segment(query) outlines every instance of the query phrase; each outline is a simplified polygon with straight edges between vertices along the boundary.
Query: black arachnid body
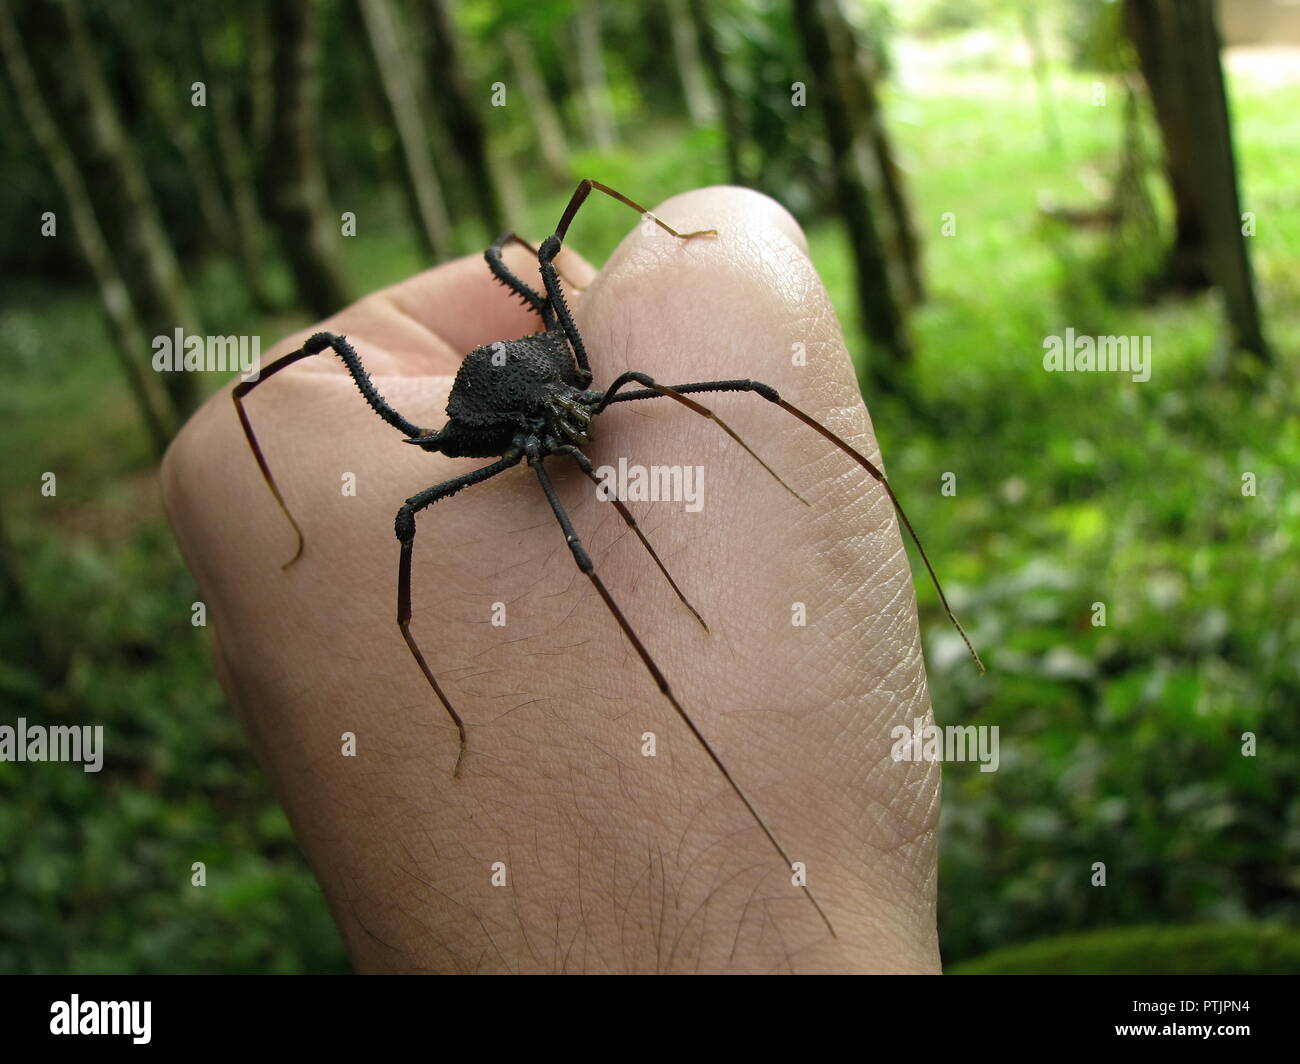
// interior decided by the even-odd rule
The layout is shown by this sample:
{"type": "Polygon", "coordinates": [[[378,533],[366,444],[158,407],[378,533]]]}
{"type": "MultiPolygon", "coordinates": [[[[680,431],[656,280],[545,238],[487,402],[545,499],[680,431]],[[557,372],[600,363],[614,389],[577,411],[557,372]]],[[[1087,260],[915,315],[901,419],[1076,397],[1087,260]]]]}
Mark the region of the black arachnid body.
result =
{"type": "MultiPolygon", "coordinates": [[[[535,474],[578,566],[593,585],[665,697],[787,864],[791,859],[676,697],[664,675],[605,587],[559,499],[544,463],[550,456],[571,458],[589,479],[600,482],[592,464],[580,448],[591,440],[594,420],[609,404],[666,397],[713,421],[795,495],[718,416],[688,395],[705,392],[750,392],[780,407],[848,454],[882,486],[919,551],[945,609],[982,673],[983,666],[952,612],[924,550],[881,471],[846,442],[764,384],[750,380],[705,381],[666,386],[637,371],[624,372],[606,388],[596,390],[584,343],[565,301],[555,260],[574,216],[593,188],[618,200],[679,240],[716,234],[714,230],[680,233],[617,191],[592,180],[581,181],[554,232],[536,250],[508,231],[484,253],[490,272],[541,317],[542,332],[474,349],[465,357],[451,389],[445,426],[437,431],[419,428],[391,407],[374,387],[357,353],[344,338],[330,333],[316,333],[298,350],[267,365],[256,380],[237,383],[232,395],[241,425],[267,485],[297,533],[297,550],[285,567],[302,555],[303,541],[253,433],[242,399],[251,389],[298,360],[332,349],[342,360],[372,410],[406,437],[404,442],[453,457],[497,459],[493,462],[412,495],[399,507],[394,528],[400,544],[397,624],[417,664],[458,731],[460,746],[453,775],[458,775],[468,747],[464,723],[440,686],[410,630],[412,613],[411,576],[417,514],[436,502],[526,461],[535,474]],[[513,240],[536,254],[545,292],[541,294],[510,271],[502,259],[502,249],[513,240]]],[[[621,500],[612,498],[615,507],[700,624],[708,628],[685,597],[621,500]]],[[[834,927],[806,886],[801,887],[833,936],[834,927]]]]}
{"type": "Polygon", "coordinates": [[[525,452],[531,439],[548,455],[564,445],[578,446],[589,442],[592,414],[599,396],[585,392],[564,332],[554,330],[474,349],[465,357],[453,384],[447,408],[450,420],[437,438],[421,444],[426,450],[436,450],[452,457],[496,457],[514,448],[525,452]]]}

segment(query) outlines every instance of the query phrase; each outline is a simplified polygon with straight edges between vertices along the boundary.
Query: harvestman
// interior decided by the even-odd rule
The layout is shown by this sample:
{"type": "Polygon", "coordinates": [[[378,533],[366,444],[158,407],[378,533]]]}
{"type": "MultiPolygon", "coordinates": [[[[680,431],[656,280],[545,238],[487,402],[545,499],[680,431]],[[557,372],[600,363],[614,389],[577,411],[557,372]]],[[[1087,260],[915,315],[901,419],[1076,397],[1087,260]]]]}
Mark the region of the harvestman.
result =
{"type": "MultiPolygon", "coordinates": [[[[580,571],[586,574],[669,703],[695,737],[788,866],[791,859],[669,687],[669,683],[603,583],[563,507],[543,462],[549,455],[571,458],[588,478],[600,483],[596,471],[580,447],[590,442],[594,418],[614,403],[666,397],[712,420],[793,494],[797,495],[712,410],[686,396],[692,392],[751,392],[782,408],[856,460],[885,490],[924,561],[942,604],[982,673],[983,665],[951,609],[925,551],[885,477],[871,461],[763,383],[747,379],[697,382],[664,387],[640,371],[623,372],[606,390],[594,389],[587,351],[566,302],[554,261],[575,215],[593,189],[615,198],[673,237],[684,240],[717,234],[715,229],[681,234],[638,204],[598,181],[582,180],[554,232],[536,249],[508,231],[484,253],[491,274],[539,314],[544,330],[521,338],[477,348],[466,355],[451,388],[445,427],[435,431],[416,426],[391,407],[377,391],[347,338],[324,332],[311,336],[300,349],[269,364],[256,380],[239,382],[232,395],[243,430],[265,481],[297,535],[297,549],[285,569],[302,555],[303,537],[262,454],[241,400],[247,393],[279,371],[304,358],[332,349],[342,360],[372,410],[406,437],[403,442],[452,457],[495,458],[494,462],[408,497],[397,513],[394,527],[400,544],[397,621],[399,629],[421,671],[458,730],[460,747],[453,775],[458,775],[468,746],[464,723],[440,686],[411,633],[411,565],[417,513],[439,501],[526,461],[535,473],[580,571]],[[537,255],[545,296],[516,276],[504,263],[501,250],[513,240],[537,255]]],[[[677,586],[623,502],[612,499],[619,513],[643,544],[676,593],[703,626],[704,622],[677,586]]],[[[834,928],[807,886],[802,888],[834,937],[834,928]]]]}

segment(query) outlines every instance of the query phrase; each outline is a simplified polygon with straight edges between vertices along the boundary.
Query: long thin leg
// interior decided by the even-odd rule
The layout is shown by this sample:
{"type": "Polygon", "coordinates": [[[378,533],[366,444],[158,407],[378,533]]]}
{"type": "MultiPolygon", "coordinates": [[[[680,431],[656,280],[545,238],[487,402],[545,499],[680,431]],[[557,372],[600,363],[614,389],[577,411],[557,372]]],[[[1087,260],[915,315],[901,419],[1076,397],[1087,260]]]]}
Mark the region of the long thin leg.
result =
{"type": "Polygon", "coordinates": [[[672,389],[659,385],[646,374],[635,371],[628,371],[618,377],[606,391],[593,413],[593,417],[602,412],[609,403],[621,401],[628,396],[649,397],[635,393],[626,393],[615,398],[615,394],[627,383],[635,382],[649,386],[649,395],[660,395],[673,399],[700,415],[712,420],[766,470],[771,476],[804,505],[810,504],[785,482],[763,459],[759,457],[739,435],[711,409],[682,395],[680,389],[672,389]]]}
{"type": "MultiPolygon", "coordinates": [[[[638,523],[624,502],[616,497],[611,495],[610,500],[627,525],[637,536],[683,604],[687,607],[704,629],[708,632],[708,625],[686,597],[642,531],[638,523]]],[[[560,447],[558,452],[570,455],[589,479],[599,485],[601,481],[589,459],[575,446],[560,447]]]]}
{"type": "Polygon", "coordinates": [[[458,776],[467,748],[466,730],[462,719],[453,707],[428,665],[410,630],[412,611],[411,579],[413,544],[416,531],[415,514],[436,502],[452,495],[466,487],[482,482],[518,464],[522,455],[508,454],[496,462],[434,486],[406,500],[395,518],[395,530],[401,545],[398,581],[397,622],[406,644],[429,684],[456,726],[459,736],[459,751],[453,775],[458,776]]]}
{"type": "Polygon", "coordinates": [[[593,189],[611,197],[652,221],[671,236],[684,239],[705,235],[716,235],[718,231],[711,229],[681,233],[668,225],[646,208],[612,188],[592,179],[583,179],[579,183],[564,212],[554,235],[562,241],[567,234],[568,229],[577,213],[593,189]]]}
{"type": "Polygon", "coordinates": [[[502,250],[507,243],[516,242],[527,248],[533,255],[539,254],[532,246],[511,231],[506,231],[485,251],[484,256],[491,271],[498,280],[521,297],[524,303],[532,307],[542,319],[544,328],[549,330],[555,326],[555,317],[549,301],[509,269],[502,256],[502,250]]]}
{"type": "MultiPolygon", "coordinates": [[[[539,249],[512,231],[502,235],[494,245],[499,251],[503,250],[505,245],[509,243],[517,244],[527,251],[535,260],[539,254],[539,249]]],[[[557,267],[557,271],[561,280],[572,291],[581,292],[585,291],[586,286],[579,285],[557,267]]]]}
{"type": "MultiPolygon", "coordinates": [[[[718,755],[681,705],[672,691],[667,680],[595,571],[593,562],[583,546],[538,455],[530,455],[529,462],[536,474],[549,503],[564,533],[567,543],[580,570],[587,575],[665,697],[705,751],[787,865],[792,866],[793,862],[732,776],[718,755]]],[[[833,925],[807,886],[801,887],[834,938],[837,937],[833,925]]]]}
{"type": "Polygon", "coordinates": [[[295,553],[281,568],[286,568],[298,560],[303,551],[304,543],[301,529],[288,509],[281,492],[270,470],[256,438],[242,401],[246,394],[275,374],[300,360],[320,353],[330,347],[341,357],[366,401],[381,418],[408,436],[420,436],[424,431],[406,419],[388,404],[372,383],[357,353],[344,337],[322,331],[310,337],[298,351],[284,356],[262,369],[255,380],[239,382],[232,391],[232,397],[245,437],[261,471],[263,478],[293,529],[297,540],[295,553]]]}
{"type": "MultiPolygon", "coordinates": [[[[599,414],[608,404],[664,396],[676,399],[693,408],[701,405],[685,399],[683,393],[739,391],[752,392],[777,405],[816,431],[859,463],[885,490],[901,521],[918,550],[948,618],[964,642],[980,674],[985,673],[985,667],[967,634],[953,612],[937,575],[920,540],[895,493],[881,470],[844,440],[798,408],[781,398],[778,392],[770,386],[753,380],[734,380],[690,383],[668,387],[659,385],[644,374],[624,373],[608,389],[594,413],[599,414]],[[648,385],[646,389],[614,393],[625,383],[632,381],[648,385]]],[[[700,412],[716,421],[716,416],[706,408],[700,407],[700,412]]]]}
{"type": "Polygon", "coordinates": [[[544,241],[539,250],[539,267],[550,303],[572,347],[579,367],[581,379],[580,387],[586,388],[592,380],[592,374],[584,344],[567,306],[558,274],[553,262],[561,247],[569,227],[581,206],[593,189],[606,194],[636,211],[672,236],[683,240],[706,235],[716,235],[716,230],[711,229],[682,233],[668,225],[644,207],[610,187],[591,179],[582,179],[565,210],[554,234],[544,241]]]}

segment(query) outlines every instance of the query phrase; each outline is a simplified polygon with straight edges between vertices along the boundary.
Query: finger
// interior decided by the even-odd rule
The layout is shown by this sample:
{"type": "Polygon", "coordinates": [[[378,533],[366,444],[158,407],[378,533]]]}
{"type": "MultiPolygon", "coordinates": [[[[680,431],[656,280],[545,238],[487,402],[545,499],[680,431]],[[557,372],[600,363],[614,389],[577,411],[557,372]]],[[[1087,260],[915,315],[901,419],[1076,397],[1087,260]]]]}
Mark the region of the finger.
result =
{"type": "MultiPolygon", "coordinates": [[[[538,331],[541,325],[537,315],[494,278],[480,254],[465,256],[425,271],[366,296],[315,325],[296,331],[275,344],[266,354],[265,363],[300,346],[307,337],[323,329],[351,337],[373,374],[388,376],[453,376],[465,354],[476,347],[538,331]]],[[[502,254],[509,268],[540,292],[541,280],[537,262],[524,248],[512,242],[502,254]]],[[[577,252],[566,249],[556,261],[563,274],[577,285],[586,286],[596,272],[577,252]]],[[[328,360],[313,360],[316,368],[337,372],[328,360]]]]}
{"type": "MultiPolygon", "coordinates": [[[[691,657],[694,633],[673,614],[671,598],[637,599],[644,638],[670,660],[691,660],[690,674],[675,673],[696,721],[720,751],[752,750],[743,767],[750,792],[766,797],[765,809],[790,850],[821,870],[819,898],[833,910],[853,910],[853,883],[932,941],[932,879],[938,774],[935,766],[891,761],[891,728],[929,715],[911,574],[890,500],[863,470],[815,432],[755,395],[692,395],[717,412],[812,505],[802,508],[712,423],[667,400],[650,399],[608,408],[588,453],[596,466],[656,465],[696,472],[703,485],[696,517],[675,506],[642,505],[659,548],[710,625],[710,650],[691,657]],[[794,603],[808,619],[804,627],[791,625],[794,603]],[[663,612],[645,621],[653,600],[663,612]]],[[[688,193],[654,210],[676,229],[716,228],[719,236],[680,242],[652,229],[630,233],[587,292],[578,313],[599,387],[627,368],[645,371],[664,384],[740,377],[764,381],[873,460],[878,452],[841,329],[794,219],[766,197],[745,190],[721,188],[688,193]]],[[[654,586],[650,566],[633,553],[620,553],[611,591],[654,586]]],[[[707,765],[691,767],[699,772],[697,786],[707,787],[707,765]]]]}
{"type": "MultiPolygon", "coordinates": [[[[437,333],[455,355],[455,370],[464,354],[478,346],[525,335],[541,328],[538,316],[491,275],[481,253],[417,275],[374,294],[395,307],[418,328],[437,333]]],[[[512,242],[503,251],[503,257],[510,270],[540,293],[543,289],[537,261],[522,246],[512,242]]],[[[559,270],[581,287],[590,283],[596,272],[577,252],[566,249],[557,260],[559,270]]]]}
{"type": "MultiPolygon", "coordinates": [[[[647,372],[663,383],[747,377],[774,385],[786,399],[831,422],[831,428],[874,453],[875,443],[845,340],[830,300],[808,256],[806,238],[794,218],[771,198],[749,190],[717,186],[683,194],[656,207],[655,212],[677,228],[716,228],[719,235],[676,242],[656,229],[635,230],[622,242],[587,293],[583,306],[576,312],[592,355],[598,385],[631,368],[647,372]]],[[[765,418],[765,428],[781,440],[790,434],[765,418]]],[[[649,416],[648,408],[633,403],[639,414],[649,416]]],[[[722,399],[733,408],[737,400],[722,399]]]]}

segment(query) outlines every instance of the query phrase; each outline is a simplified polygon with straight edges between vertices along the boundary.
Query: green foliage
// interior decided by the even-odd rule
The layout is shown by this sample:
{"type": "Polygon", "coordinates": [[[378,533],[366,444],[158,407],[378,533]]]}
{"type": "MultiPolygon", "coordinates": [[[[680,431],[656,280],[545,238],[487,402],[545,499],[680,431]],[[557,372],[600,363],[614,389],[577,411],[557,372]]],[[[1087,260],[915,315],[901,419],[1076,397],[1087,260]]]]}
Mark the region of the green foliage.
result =
{"type": "MultiPolygon", "coordinates": [[[[85,773],[78,764],[0,764],[0,972],[279,972],[347,970],[347,960],[317,884],[306,869],[284,817],[212,678],[204,629],[191,627],[189,605],[199,597],[167,531],[158,499],[155,470],[107,347],[98,310],[90,297],[39,293],[32,286],[17,293],[20,305],[0,312],[0,330],[18,341],[7,348],[9,384],[0,400],[0,444],[8,455],[2,488],[24,584],[67,662],[66,680],[52,685],[39,660],[5,655],[0,671],[0,723],[103,726],[108,756],[100,773],[85,773]],[[58,496],[40,497],[40,474],[48,469],[58,476],[58,496]],[[206,863],[207,886],[191,886],[193,863],[206,863]]],[[[12,649],[30,618],[7,612],[0,621],[0,647],[12,649]]]]}
{"type": "Polygon", "coordinates": [[[912,28],[919,34],[940,36],[976,29],[984,24],[992,9],[999,6],[987,0],[922,0],[912,6],[909,16],[912,28]]]}
{"type": "Polygon", "coordinates": [[[1280,926],[1245,924],[1218,926],[1141,926],[1114,928],[1092,933],[1058,937],[1000,950],[951,967],[947,974],[975,975],[1063,974],[1068,975],[1119,974],[1208,975],[1300,974],[1300,932],[1280,926]]]}
{"type": "Polygon", "coordinates": [[[820,113],[814,105],[792,110],[790,103],[794,80],[806,82],[802,53],[789,4],[768,0],[734,10],[730,19],[718,21],[720,45],[727,52],[729,76],[742,111],[747,141],[741,147],[742,169],[749,183],[780,200],[792,213],[805,222],[824,207],[830,195],[832,173],[820,113]]]}
{"type": "Polygon", "coordinates": [[[1070,62],[1077,69],[1113,73],[1135,69],[1136,62],[1124,23],[1124,3],[1120,0],[1107,0],[1099,3],[1095,0],[1070,0],[1064,5],[1063,38],[1066,43],[1070,62]]]}
{"type": "MultiPolygon", "coordinates": [[[[738,150],[745,183],[778,199],[803,223],[810,224],[819,216],[835,214],[832,168],[819,109],[809,101],[812,91],[790,4],[784,0],[752,0],[746,3],[721,3],[710,7],[710,15],[745,132],[738,150]],[[790,106],[795,83],[803,83],[806,103],[797,109],[790,106]]],[[[860,43],[873,69],[884,77],[891,69],[890,43],[895,29],[895,15],[883,0],[865,0],[849,11],[860,43]]]]}
{"type": "MultiPolygon", "coordinates": [[[[954,85],[896,105],[914,120],[899,128],[916,159],[914,190],[934,296],[916,319],[925,416],[877,399],[871,404],[893,482],[904,497],[991,668],[987,679],[973,676],[923,584],[933,699],[939,722],[1000,725],[1003,763],[996,774],[959,764],[946,769],[940,900],[944,955],[951,961],[1010,942],[1071,930],[1147,921],[1296,920],[1300,806],[1293,783],[1300,769],[1300,587],[1292,575],[1300,527],[1300,499],[1287,483],[1300,457],[1293,361],[1300,335],[1300,302],[1293,297],[1300,215],[1276,182],[1275,156],[1300,147],[1297,86],[1265,91],[1244,80],[1232,84],[1246,202],[1276,205],[1251,245],[1269,331],[1285,362],[1251,390],[1224,387],[1218,302],[1115,305],[1064,283],[1061,256],[1038,237],[1034,206],[1041,187],[1077,198],[1075,176],[1116,151],[1115,107],[1092,108],[1084,80],[1062,85],[1065,163],[1048,158],[1033,127],[1032,100],[962,95],[954,85]],[[1041,371],[1042,339],[1071,326],[1081,333],[1152,336],[1153,376],[1145,385],[1114,374],[1049,374],[1041,371]],[[958,475],[958,495],[944,499],[931,487],[949,469],[958,475]],[[943,211],[957,213],[958,236],[937,236],[943,211]],[[1090,886],[1092,862],[1107,864],[1107,887],[1090,886]],[[1092,603],[1107,604],[1107,627],[1091,626],[1092,603]],[[1258,736],[1258,757],[1241,756],[1245,732],[1258,736]],[[1257,477],[1258,494],[1243,497],[1242,474],[1257,477]]],[[[814,234],[814,253],[841,307],[850,305],[836,251],[814,234]]]]}

